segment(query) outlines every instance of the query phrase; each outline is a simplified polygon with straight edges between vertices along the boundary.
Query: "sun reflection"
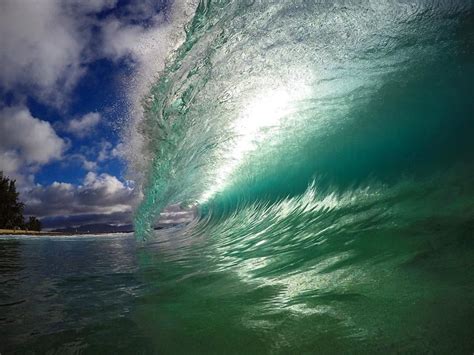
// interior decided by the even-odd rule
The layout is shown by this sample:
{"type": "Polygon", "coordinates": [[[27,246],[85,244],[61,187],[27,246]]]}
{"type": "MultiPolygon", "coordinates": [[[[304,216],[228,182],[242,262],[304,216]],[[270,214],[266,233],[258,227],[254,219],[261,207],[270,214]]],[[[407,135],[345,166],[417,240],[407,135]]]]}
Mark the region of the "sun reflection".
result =
{"type": "Polygon", "coordinates": [[[295,102],[302,99],[307,91],[306,86],[298,84],[298,88],[288,86],[275,89],[269,89],[258,95],[244,108],[239,116],[233,123],[231,127],[234,133],[234,139],[223,158],[224,164],[218,167],[213,186],[204,193],[198,201],[202,203],[208,200],[227,185],[230,177],[244,160],[247,155],[258,148],[282,123],[282,119],[286,117],[290,118],[292,112],[295,108],[295,102]]]}

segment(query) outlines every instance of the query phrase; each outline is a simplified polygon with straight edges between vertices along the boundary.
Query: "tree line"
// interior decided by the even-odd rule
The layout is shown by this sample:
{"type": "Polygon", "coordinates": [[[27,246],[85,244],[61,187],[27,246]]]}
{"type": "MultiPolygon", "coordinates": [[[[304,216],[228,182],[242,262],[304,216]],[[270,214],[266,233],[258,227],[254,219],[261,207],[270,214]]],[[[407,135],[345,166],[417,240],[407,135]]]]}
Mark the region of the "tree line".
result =
{"type": "Polygon", "coordinates": [[[19,199],[19,194],[16,190],[16,181],[4,176],[2,171],[0,171],[0,229],[25,229],[35,231],[41,231],[41,222],[36,217],[30,216],[26,222],[23,214],[24,210],[24,204],[19,199]]]}

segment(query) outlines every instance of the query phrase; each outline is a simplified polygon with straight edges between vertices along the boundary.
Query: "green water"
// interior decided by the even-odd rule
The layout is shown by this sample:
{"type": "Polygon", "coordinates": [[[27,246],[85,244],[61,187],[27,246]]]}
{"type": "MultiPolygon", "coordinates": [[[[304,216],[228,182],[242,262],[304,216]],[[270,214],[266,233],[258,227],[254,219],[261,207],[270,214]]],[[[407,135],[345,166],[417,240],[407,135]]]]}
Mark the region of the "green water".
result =
{"type": "MultiPolygon", "coordinates": [[[[414,192],[406,185],[381,196],[379,191],[360,190],[356,194],[327,198],[320,203],[312,203],[311,192],[304,196],[304,210],[296,201],[288,200],[270,208],[279,210],[271,214],[262,207],[253,206],[245,209],[246,223],[235,216],[201,226],[157,232],[145,243],[137,242],[134,235],[75,237],[0,237],[0,308],[0,352],[5,353],[83,353],[87,354],[124,353],[161,354],[220,353],[302,353],[313,354],[356,353],[449,353],[470,354],[474,346],[472,332],[474,309],[473,224],[465,205],[453,203],[449,208],[423,206],[426,196],[443,203],[449,199],[439,193],[435,185],[425,181],[425,190],[414,192]],[[379,206],[391,206],[381,213],[379,206]],[[279,215],[279,221],[272,220],[274,213],[279,215]]],[[[469,191],[473,184],[453,186],[452,194],[469,191]]]]}
{"type": "Polygon", "coordinates": [[[474,24],[472,1],[329,2],[281,1],[202,1],[187,29],[187,38],[170,60],[144,101],[145,117],[137,126],[144,141],[141,153],[147,160],[142,202],[135,217],[136,235],[62,238],[0,238],[0,299],[1,353],[253,353],[354,354],[401,353],[471,354],[474,350],[474,140],[473,73],[474,24]],[[199,213],[195,221],[178,229],[155,231],[151,228],[159,212],[170,203],[195,205],[199,213]]]}
{"type": "Polygon", "coordinates": [[[145,116],[141,128],[147,143],[142,152],[150,158],[142,203],[135,218],[138,240],[156,240],[150,228],[158,212],[169,203],[183,202],[198,205],[200,219],[170,239],[186,238],[189,244],[176,246],[179,269],[165,261],[170,278],[170,299],[155,314],[170,322],[160,339],[175,351],[195,351],[277,353],[472,353],[473,301],[474,152],[473,61],[474,28],[472,2],[384,1],[379,2],[239,1],[202,1],[187,29],[187,36],[144,102],[145,116]],[[183,273],[192,275],[175,284],[183,273]],[[189,264],[189,254],[197,259],[189,264]]]}
{"type": "Polygon", "coordinates": [[[170,59],[166,68],[144,101],[145,116],[138,128],[145,142],[140,153],[148,158],[143,201],[136,215],[135,226],[140,238],[146,238],[158,213],[169,203],[198,203],[202,214],[238,213],[240,206],[260,201],[274,203],[288,196],[297,197],[317,180],[317,188],[329,194],[378,183],[395,185],[406,179],[427,179],[455,168],[451,174],[470,175],[472,168],[474,142],[471,138],[474,131],[472,90],[473,64],[473,3],[462,1],[436,2],[382,2],[363,4],[356,2],[260,1],[201,1],[194,18],[187,28],[187,39],[170,59]]]}

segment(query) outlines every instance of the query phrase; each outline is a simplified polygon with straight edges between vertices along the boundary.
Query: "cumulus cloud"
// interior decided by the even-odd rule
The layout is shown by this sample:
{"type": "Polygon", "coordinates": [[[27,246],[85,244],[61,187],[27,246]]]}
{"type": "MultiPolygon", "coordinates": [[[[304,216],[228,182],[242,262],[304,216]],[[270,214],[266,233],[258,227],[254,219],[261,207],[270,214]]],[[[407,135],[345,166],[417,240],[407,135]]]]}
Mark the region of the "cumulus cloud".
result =
{"type": "Polygon", "coordinates": [[[1,148],[0,149],[0,171],[4,172],[7,175],[15,175],[16,173],[19,169],[22,163],[18,155],[15,151],[7,150],[6,151],[1,148]]]}
{"type": "Polygon", "coordinates": [[[61,157],[66,147],[65,141],[58,136],[50,123],[34,117],[25,106],[3,108],[0,112],[0,169],[8,174],[15,175],[22,168],[27,168],[34,169],[39,167],[61,157]]]}
{"type": "MultiPolygon", "coordinates": [[[[81,185],[77,185],[61,182],[54,182],[47,186],[36,185],[23,196],[26,204],[25,215],[34,215],[40,217],[47,228],[55,228],[63,226],[76,226],[94,223],[104,223],[122,225],[132,223],[133,210],[139,200],[139,191],[133,188],[133,182],[124,183],[114,176],[105,173],[101,174],[90,172],[85,175],[81,185]]],[[[178,205],[171,205],[164,210],[157,221],[158,226],[164,227],[181,223],[187,223],[194,219],[196,214],[195,206],[189,208],[178,205]]]]}
{"type": "Polygon", "coordinates": [[[71,133],[80,138],[83,138],[91,133],[93,130],[99,123],[101,119],[101,115],[96,112],[91,112],[79,118],[70,120],[67,125],[66,130],[71,133]]]}
{"type": "Polygon", "coordinates": [[[80,164],[83,168],[84,169],[88,171],[93,171],[98,169],[98,165],[97,162],[89,160],[83,154],[75,153],[76,154],[71,154],[67,157],[70,162],[75,162],[80,164]]]}
{"type": "Polygon", "coordinates": [[[103,140],[100,144],[100,149],[97,155],[97,161],[102,162],[103,162],[112,158],[112,154],[113,146],[110,142],[103,140]]]}
{"type": "Polygon", "coordinates": [[[40,1],[16,0],[5,0],[0,2],[0,76],[0,89],[6,92],[21,93],[34,96],[43,102],[60,107],[69,100],[69,94],[86,71],[88,64],[102,57],[114,60],[129,56],[140,66],[146,64],[156,70],[162,65],[172,39],[192,13],[189,9],[195,7],[196,0],[158,1],[133,0],[127,5],[125,10],[112,15],[96,16],[106,10],[114,8],[117,4],[117,0],[44,0],[40,1]]]}
{"type": "MultiPolygon", "coordinates": [[[[127,81],[124,88],[131,95],[132,111],[139,107],[140,97],[145,93],[156,74],[163,69],[166,57],[184,35],[183,26],[191,17],[199,0],[156,1],[152,0],[132,0],[116,11],[106,11],[117,6],[117,0],[44,0],[40,1],[18,0],[2,0],[0,6],[0,96],[9,98],[9,102],[22,102],[25,97],[29,96],[64,113],[72,91],[86,72],[90,63],[103,58],[118,61],[130,59],[127,63],[135,65],[135,70],[131,80],[127,81]]],[[[111,175],[90,172],[79,186],[58,182],[45,186],[38,185],[31,188],[36,170],[49,162],[62,158],[68,146],[67,142],[59,137],[49,123],[33,116],[26,106],[16,104],[16,107],[0,108],[0,168],[13,177],[28,181],[29,191],[23,195],[29,213],[42,217],[99,215],[104,216],[130,215],[132,205],[136,202],[138,193],[111,175]]],[[[99,163],[115,158],[124,158],[126,151],[128,158],[132,149],[121,144],[114,147],[107,141],[91,154],[78,151],[66,157],[81,163],[83,168],[89,171],[96,171],[99,163]]],[[[81,139],[90,133],[102,120],[99,113],[90,113],[57,126],[81,139]]],[[[136,142],[140,148],[141,140],[134,136],[123,139],[136,142]]],[[[142,150],[133,150],[139,158],[143,157],[142,150]]],[[[7,104],[6,99],[0,99],[0,105],[7,104]]]]}
{"type": "Polygon", "coordinates": [[[0,54],[0,86],[5,91],[31,95],[44,102],[57,106],[61,106],[69,100],[68,95],[86,71],[87,64],[95,59],[90,47],[94,39],[93,32],[97,24],[95,14],[107,9],[113,8],[116,4],[117,0],[97,0],[91,1],[69,0],[65,1],[57,0],[30,1],[26,0],[5,0],[0,2],[0,46],[2,50],[0,54]]]}
{"type": "MultiPolygon", "coordinates": [[[[0,90],[0,94],[10,93],[18,100],[27,95],[32,96],[44,103],[62,108],[70,99],[71,91],[86,72],[89,64],[98,59],[105,58],[116,60],[130,58],[136,69],[134,75],[125,84],[131,97],[133,116],[140,105],[140,100],[159,71],[163,69],[165,59],[170,51],[177,46],[184,35],[184,25],[191,17],[199,0],[156,1],[152,0],[132,0],[118,11],[106,12],[117,6],[117,0],[42,0],[41,2],[24,0],[0,0],[0,90]]],[[[68,126],[71,132],[81,136],[88,133],[81,124],[97,124],[97,116],[91,114],[84,120],[75,119],[68,126]]],[[[127,137],[126,140],[136,142],[140,148],[141,140],[137,137],[127,137]]],[[[133,149],[139,156],[142,151],[133,149]]],[[[10,158],[10,166],[14,162],[10,158]]]]}
{"type": "Polygon", "coordinates": [[[60,104],[63,99],[63,93],[70,90],[84,72],[84,68],[81,63],[81,54],[84,49],[85,41],[78,30],[74,20],[64,15],[63,9],[56,0],[45,0],[40,2],[23,0],[5,0],[0,3],[0,46],[2,50],[0,56],[0,83],[4,90],[16,90],[20,87],[29,93],[44,101],[60,104]]]}
{"type": "Polygon", "coordinates": [[[113,144],[106,140],[101,140],[89,155],[93,155],[96,156],[96,161],[102,163],[112,159],[120,159],[124,157],[125,153],[125,147],[123,143],[119,143],[114,146],[113,144]]]}
{"type": "Polygon", "coordinates": [[[25,194],[24,198],[26,205],[25,213],[29,215],[35,215],[42,218],[59,216],[92,215],[131,214],[132,209],[137,200],[137,195],[135,190],[124,184],[114,176],[105,173],[101,174],[97,174],[93,172],[89,172],[85,177],[81,185],[76,185],[60,182],[55,182],[50,185],[46,186],[37,185],[25,194]]]}

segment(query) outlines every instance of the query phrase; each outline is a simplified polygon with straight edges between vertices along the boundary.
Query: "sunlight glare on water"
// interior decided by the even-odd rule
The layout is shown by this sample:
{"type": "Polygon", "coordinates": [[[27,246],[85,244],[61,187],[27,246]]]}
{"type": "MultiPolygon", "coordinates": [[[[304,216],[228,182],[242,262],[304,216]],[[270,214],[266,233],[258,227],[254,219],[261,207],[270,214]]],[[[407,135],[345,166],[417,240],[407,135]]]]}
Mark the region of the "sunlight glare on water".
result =
{"type": "Polygon", "coordinates": [[[298,102],[309,96],[310,91],[308,86],[300,82],[296,82],[291,85],[280,86],[263,90],[258,94],[254,96],[250,103],[245,105],[237,119],[232,123],[231,128],[234,133],[234,139],[228,146],[223,159],[221,159],[222,164],[217,167],[215,182],[198,200],[201,203],[205,203],[217,193],[223,190],[228,182],[232,175],[242,163],[248,155],[257,150],[259,146],[266,143],[278,130],[284,119],[295,119],[298,115],[292,115],[297,109],[298,102]]]}

